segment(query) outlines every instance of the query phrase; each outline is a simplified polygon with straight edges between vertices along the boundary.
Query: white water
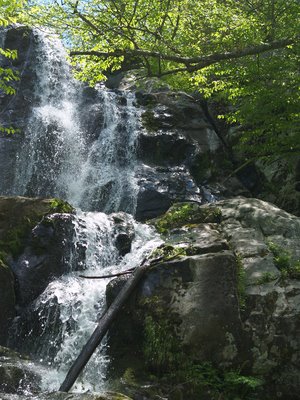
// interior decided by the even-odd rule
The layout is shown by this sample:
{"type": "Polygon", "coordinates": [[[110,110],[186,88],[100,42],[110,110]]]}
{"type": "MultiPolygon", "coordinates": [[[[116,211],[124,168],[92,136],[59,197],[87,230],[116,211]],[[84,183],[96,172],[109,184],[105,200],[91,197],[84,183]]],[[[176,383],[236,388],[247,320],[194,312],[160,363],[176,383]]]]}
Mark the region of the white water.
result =
{"type": "MultiPolygon", "coordinates": [[[[92,141],[88,139],[80,118],[80,109],[81,89],[71,76],[70,69],[65,60],[66,54],[60,42],[44,33],[35,32],[36,62],[36,105],[33,110],[25,136],[23,147],[18,156],[14,183],[11,194],[18,195],[62,197],[76,207],[86,210],[96,210],[109,212],[122,210],[127,212],[134,213],[136,201],[137,187],[134,177],[135,164],[135,147],[139,123],[139,114],[134,105],[134,96],[130,93],[118,94],[99,87],[98,92],[98,100],[104,114],[102,130],[98,136],[92,141]],[[127,103],[119,104],[120,96],[127,103]]],[[[146,254],[161,242],[154,232],[148,227],[137,223],[131,218],[135,231],[135,238],[132,245],[132,251],[122,258],[118,254],[114,241],[112,218],[101,212],[77,212],[75,250],[70,273],[50,283],[44,292],[34,303],[30,312],[39,317],[39,325],[42,329],[37,338],[30,330],[23,339],[25,351],[48,368],[42,372],[44,391],[57,390],[64,379],[68,369],[95,328],[98,319],[105,307],[105,290],[109,279],[91,280],[80,278],[78,274],[95,275],[104,275],[114,273],[138,266],[146,254]],[[85,268],[83,272],[78,271],[78,253],[85,249],[85,258],[79,265],[85,268]]],[[[105,341],[91,359],[73,390],[79,391],[104,390],[107,362],[105,341]]]]}
{"type": "Polygon", "coordinates": [[[36,105],[32,110],[32,114],[25,135],[25,139],[17,160],[15,181],[13,185],[13,194],[21,194],[39,196],[54,196],[66,198],[68,181],[64,186],[60,183],[60,178],[67,167],[70,175],[75,176],[77,165],[83,158],[84,140],[79,121],[76,101],[80,88],[72,78],[69,66],[66,61],[66,54],[61,42],[54,37],[41,32],[35,32],[34,36],[35,46],[35,72],[36,76],[35,91],[35,101],[36,105]]]}
{"type": "MultiPolygon", "coordinates": [[[[48,364],[50,368],[47,373],[43,375],[43,387],[45,391],[57,390],[64,379],[69,368],[95,328],[97,319],[105,309],[105,294],[106,286],[110,279],[91,280],[78,277],[82,272],[73,271],[50,284],[35,304],[35,312],[45,313],[44,305],[56,304],[59,309],[60,316],[56,322],[59,326],[58,333],[48,336],[53,322],[51,318],[45,320],[43,328],[45,335],[44,347],[40,346],[41,337],[37,348],[32,349],[33,354],[38,357],[40,362],[48,364]],[[53,345],[51,357],[49,355],[49,349],[53,345]]],[[[112,221],[105,213],[81,213],[78,219],[76,228],[77,232],[77,246],[86,246],[86,267],[84,274],[97,276],[111,274],[138,266],[146,254],[162,242],[151,228],[137,223],[132,219],[135,230],[135,237],[132,247],[132,251],[123,258],[119,258],[112,235],[112,221]]],[[[105,384],[106,371],[109,360],[106,355],[105,340],[89,362],[83,373],[71,391],[84,391],[88,390],[97,391],[106,389],[105,384]]]]}
{"type": "MultiPolygon", "coordinates": [[[[12,195],[44,196],[55,196],[69,201],[73,206],[83,209],[110,212],[121,210],[131,213],[135,212],[137,189],[134,176],[135,163],[135,148],[139,124],[139,111],[134,105],[134,96],[131,92],[116,93],[99,86],[97,102],[99,106],[95,113],[102,113],[104,119],[101,133],[92,141],[88,137],[82,118],[85,112],[82,108],[83,96],[82,87],[73,79],[70,68],[66,60],[66,53],[60,41],[47,33],[35,32],[35,71],[36,75],[35,102],[25,136],[22,148],[19,152],[16,164],[15,180],[12,186],[12,195]],[[126,101],[124,105],[120,104],[120,100],[126,101]]],[[[90,115],[91,120],[96,115],[90,115]]]]}
{"type": "MultiPolygon", "coordinates": [[[[86,161],[82,163],[75,182],[69,186],[69,197],[75,205],[85,209],[93,209],[97,208],[107,212],[122,210],[127,212],[134,213],[136,204],[137,187],[134,176],[136,159],[135,158],[135,150],[138,128],[138,110],[133,106],[134,96],[132,93],[124,93],[126,101],[126,106],[121,108],[118,104],[118,97],[116,93],[105,90],[99,88],[99,100],[103,106],[104,122],[102,131],[98,139],[93,142],[87,153],[86,161]],[[104,193],[107,187],[107,194],[104,194],[98,188],[104,188],[104,193]],[[98,208],[97,203],[99,204],[99,198],[103,201],[98,208]]],[[[64,182],[69,177],[63,177],[64,182]]]]}

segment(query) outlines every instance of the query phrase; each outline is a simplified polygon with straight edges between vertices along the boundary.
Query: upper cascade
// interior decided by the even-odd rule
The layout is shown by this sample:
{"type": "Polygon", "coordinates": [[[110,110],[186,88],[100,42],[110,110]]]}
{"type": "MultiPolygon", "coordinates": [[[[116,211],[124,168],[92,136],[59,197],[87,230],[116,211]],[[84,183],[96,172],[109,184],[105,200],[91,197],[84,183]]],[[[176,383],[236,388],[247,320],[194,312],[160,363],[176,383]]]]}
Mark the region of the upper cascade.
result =
{"type": "Polygon", "coordinates": [[[134,214],[136,199],[136,186],[134,180],[135,154],[138,120],[138,112],[134,105],[134,96],[131,92],[117,93],[100,86],[93,93],[92,118],[99,119],[91,127],[91,118],[86,118],[85,110],[88,106],[86,93],[87,89],[73,78],[70,66],[67,61],[66,52],[60,40],[50,34],[33,29],[31,41],[35,44],[31,48],[31,59],[36,60],[32,67],[35,80],[31,102],[32,103],[22,145],[18,147],[15,157],[13,184],[2,185],[1,192],[5,194],[45,197],[59,197],[84,210],[100,210],[110,212],[121,210],[134,214]]]}

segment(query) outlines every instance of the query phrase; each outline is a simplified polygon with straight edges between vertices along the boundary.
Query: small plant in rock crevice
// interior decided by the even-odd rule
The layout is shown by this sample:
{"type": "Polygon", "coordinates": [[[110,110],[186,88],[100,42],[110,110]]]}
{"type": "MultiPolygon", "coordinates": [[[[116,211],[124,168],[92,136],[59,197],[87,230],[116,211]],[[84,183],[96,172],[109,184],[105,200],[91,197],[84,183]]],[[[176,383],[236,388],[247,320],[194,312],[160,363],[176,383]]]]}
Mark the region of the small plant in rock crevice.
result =
{"type": "Polygon", "coordinates": [[[273,254],[273,261],[275,265],[279,270],[281,275],[280,278],[282,280],[289,279],[300,279],[300,259],[296,260],[293,259],[289,251],[282,247],[270,241],[268,244],[269,249],[273,254]]]}

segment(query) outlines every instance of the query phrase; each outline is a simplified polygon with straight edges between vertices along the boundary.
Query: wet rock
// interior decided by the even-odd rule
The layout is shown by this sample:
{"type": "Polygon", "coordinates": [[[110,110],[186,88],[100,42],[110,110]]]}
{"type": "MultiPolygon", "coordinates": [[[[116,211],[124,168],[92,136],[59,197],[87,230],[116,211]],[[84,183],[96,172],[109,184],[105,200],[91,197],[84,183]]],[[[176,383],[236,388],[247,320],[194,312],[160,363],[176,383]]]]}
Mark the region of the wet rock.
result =
{"type": "Polygon", "coordinates": [[[190,200],[202,202],[202,196],[200,190],[186,168],[182,167],[166,168],[153,168],[146,166],[142,166],[138,172],[138,180],[139,192],[137,197],[136,216],[135,214],[136,219],[142,221],[153,218],[164,213],[171,205],[174,201],[185,201],[190,200]]]}
{"type": "Polygon", "coordinates": [[[167,133],[160,131],[152,134],[141,134],[138,139],[137,156],[145,163],[149,165],[154,165],[167,166],[180,164],[187,160],[191,154],[195,153],[195,146],[193,143],[189,143],[184,137],[176,133],[167,133]]]}
{"type": "Polygon", "coordinates": [[[24,399],[55,400],[53,399],[62,400],[131,400],[130,398],[120,393],[107,391],[102,393],[64,393],[60,392],[46,393],[41,393],[41,375],[48,373],[47,369],[39,365],[34,363],[27,357],[8,348],[0,346],[0,396],[1,400],[19,400],[24,399]]]}
{"type": "MultiPolygon", "coordinates": [[[[15,49],[18,53],[18,57],[14,60],[1,57],[0,62],[0,66],[10,68],[20,76],[20,80],[11,83],[16,90],[16,95],[0,95],[0,105],[1,111],[0,124],[7,127],[12,126],[23,131],[26,125],[34,98],[34,84],[35,80],[34,67],[35,62],[33,54],[34,46],[33,47],[34,37],[33,33],[30,28],[23,26],[16,27],[9,27],[1,31],[0,34],[5,37],[3,48],[15,49]]],[[[19,140],[12,139],[16,144],[19,140]]]]}
{"type": "Polygon", "coordinates": [[[39,391],[41,378],[35,370],[34,372],[34,364],[25,357],[11,350],[6,348],[0,347],[0,392],[7,393],[16,393],[20,394],[25,391],[30,393],[39,391]]]}
{"type": "Polygon", "coordinates": [[[202,151],[215,151],[221,147],[221,142],[201,106],[196,99],[182,92],[158,91],[154,91],[153,93],[137,92],[136,96],[139,103],[147,108],[143,115],[144,126],[149,130],[156,131],[161,129],[166,131],[171,129],[175,130],[191,141],[195,140],[200,147],[202,151]]]}
{"type": "Polygon", "coordinates": [[[113,233],[115,237],[115,244],[119,252],[122,257],[131,251],[131,245],[135,235],[134,228],[131,217],[125,213],[116,213],[112,215],[114,223],[114,231],[113,233]]]}
{"type": "Polygon", "coordinates": [[[0,258],[0,345],[5,345],[6,343],[8,329],[10,325],[15,314],[15,299],[14,282],[14,278],[12,272],[6,264],[0,258]]]}
{"type": "Polygon", "coordinates": [[[71,255],[74,231],[73,218],[71,214],[54,213],[58,211],[72,212],[72,207],[66,203],[56,199],[42,199],[19,197],[0,197],[0,249],[2,253],[2,258],[13,273],[16,281],[16,289],[17,304],[22,305],[27,304],[39,295],[54,276],[59,276],[69,268],[69,259],[71,255]]]}
{"type": "Polygon", "coordinates": [[[70,262],[73,251],[73,244],[74,230],[73,217],[68,214],[54,214],[45,218],[37,225],[33,228],[28,236],[25,247],[21,254],[11,262],[11,267],[17,280],[17,300],[19,305],[26,305],[42,293],[50,281],[66,272],[70,270],[70,262]]]}

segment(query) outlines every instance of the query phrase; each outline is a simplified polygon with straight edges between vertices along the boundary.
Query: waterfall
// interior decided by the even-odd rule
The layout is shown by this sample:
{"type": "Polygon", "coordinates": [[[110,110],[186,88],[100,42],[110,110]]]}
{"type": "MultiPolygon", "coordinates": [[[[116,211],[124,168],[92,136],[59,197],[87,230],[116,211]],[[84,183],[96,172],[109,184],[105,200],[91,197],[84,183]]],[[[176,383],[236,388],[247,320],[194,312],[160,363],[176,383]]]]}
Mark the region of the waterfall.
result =
{"type": "MultiPolygon", "coordinates": [[[[44,197],[59,197],[68,201],[76,207],[86,210],[95,210],[109,212],[121,210],[132,213],[135,211],[137,188],[134,177],[135,159],[135,146],[137,137],[139,112],[135,106],[133,93],[117,93],[98,86],[96,100],[97,105],[95,113],[103,113],[103,125],[97,137],[91,140],[81,118],[83,97],[83,87],[72,76],[70,67],[66,60],[66,53],[60,41],[45,33],[35,31],[35,73],[37,77],[35,87],[35,102],[26,132],[23,145],[17,157],[15,176],[11,194],[44,197]]],[[[95,118],[94,114],[89,118],[95,118]]]]}
{"type": "Polygon", "coordinates": [[[16,166],[15,180],[13,186],[13,194],[21,194],[31,196],[54,196],[66,198],[66,188],[60,184],[60,177],[63,173],[66,166],[75,174],[76,170],[75,160],[79,161],[83,156],[84,140],[79,121],[76,100],[79,85],[72,79],[70,68],[66,61],[66,53],[60,41],[54,37],[39,31],[34,31],[34,39],[35,43],[33,56],[35,60],[35,73],[36,77],[34,99],[34,106],[25,134],[24,143],[18,155],[16,166]]]}
{"type": "MultiPolygon", "coordinates": [[[[134,95],[131,93],[124,93],[123,102],[125,99],[125,103],[122,107],[118,102],[120,96],[116,93],[101,89],[98,94],[99,101],[103,107],[103,115],[104,117],[103,128],[97,140],[94,141],[87,152],[86,160],[80,166],[80,170],[75,181],[69,187],[69,200],[83,209],[94,210],[100,209],[106,212],[122,210],[134,214],[136,203],[137,187],[134,176],[136,159],[135,158],[135,150],[138,128],[138,112],[134,105],[134,95]]],[[[63,182],[68,181],[68,176],[64,177],[63,182]]]]}
{"type": "MultiPolygon", "coordinates": [[[[150,227],[135,222],[132,216],[124,213],[127,223],[133,225],[134,235],[131,252],[121,257],[117,248],[113,217],[104,213],[123,211],[134,215],[136,205],[137,187],[134,176],[136,163],[135,150],[137,135],[139,128],[139,110],[134,106],[135,99],[132,93],[110,91],[98,86],[90,118],[97,121],[97,113],[101,114],[96,128],[91,132],[87,130],[81,108],[84,101],[84,87],[73,79],[70,68],[66,60],[66,53],[60,41],[45,33],[33,31],[36,81],[33,107],[23,141],[23,145],[18,154],[15,169],[15,178],[9,194],[39,197],[59,197],[68,201],[78,209],[76,214],[74,251],[69,273],[51,282],[42,294],[25,310],[16,319],[12,328],[12,344],[32,357],[48,369],[43,374],[44,391],[57,390],[64,378],[69,368],[95,327],[97,320],[105,308],[105,289],[109,279],[90,280],[79,277],[83,272],[87,275],[106,275],[138,266],[146,255],[162,241],[150,227]]],[[[91,359],[73,390],[79,391],[104,389],[107,360],[105,341],[91,359]]]]}

